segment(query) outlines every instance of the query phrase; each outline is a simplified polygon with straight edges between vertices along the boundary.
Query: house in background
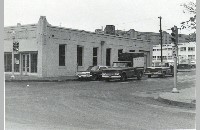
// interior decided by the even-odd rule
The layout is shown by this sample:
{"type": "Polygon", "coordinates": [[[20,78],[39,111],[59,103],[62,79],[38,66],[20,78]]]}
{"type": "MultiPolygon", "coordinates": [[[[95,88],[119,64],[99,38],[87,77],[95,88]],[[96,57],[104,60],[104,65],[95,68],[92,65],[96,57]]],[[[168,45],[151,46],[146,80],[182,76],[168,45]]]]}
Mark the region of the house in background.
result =
{"type": "Polygon", "coordinates": [[[4,66],[6,74],[11,74],[12,68],[12,56],[13,42],[19,42],[19,49],[14,55],[14,71],[15,75],[34,75],[40,77],[47,77],[70,76],[75,76],[76,71],[86,70],[88,66],[95,65],[104,65],[111,66],[113,61],[118,61],[118,54],[122,52],[144,52],[146,62],[145,67],[151,66],[152,58],[152,51],[153,46],[149,41],[133,38],[124,37],[115,35],[114,26],[109,26],[105,28],[106,34],[102,33],[88,32],[88,31],[72,29],[61,27],[53,26],[48,23],[45,16],[41,16],[38,22],[39,23],[26,25],[17,24],[17,26],[4,27],[4,66]]]}

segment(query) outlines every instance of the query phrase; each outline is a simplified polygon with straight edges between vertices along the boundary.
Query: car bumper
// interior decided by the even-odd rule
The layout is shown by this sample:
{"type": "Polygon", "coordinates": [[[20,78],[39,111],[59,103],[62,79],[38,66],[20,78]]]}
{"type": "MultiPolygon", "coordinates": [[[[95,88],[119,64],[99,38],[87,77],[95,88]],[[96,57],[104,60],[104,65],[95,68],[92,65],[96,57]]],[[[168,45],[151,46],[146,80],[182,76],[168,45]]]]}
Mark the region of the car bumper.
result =
{"type": "Polygon", "coordinates": [[[102,78],[107,79],[118,79],[122,77],[119,75],[112,75],[110,76],[102,76],[102,78]]]}
{"type": "Polygon", "coordinates": [[[154,72],[156,73],[144,73],[144,75],[162,75],[162,73],[154,72]]]}
{"type": "Polygon", "coordinates": [[[78,75],[78,78],[88,78],[92,77],[92,75],[78,75]]]}

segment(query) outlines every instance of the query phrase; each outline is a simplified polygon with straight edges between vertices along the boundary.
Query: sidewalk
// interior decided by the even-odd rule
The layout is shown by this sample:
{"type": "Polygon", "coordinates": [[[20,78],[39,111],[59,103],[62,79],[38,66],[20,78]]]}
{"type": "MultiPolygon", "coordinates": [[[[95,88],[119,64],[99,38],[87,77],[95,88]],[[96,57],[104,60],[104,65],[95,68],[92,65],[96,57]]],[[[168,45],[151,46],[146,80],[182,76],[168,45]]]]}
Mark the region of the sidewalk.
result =
{"type": "Polygon", "coordinates": [[[195,91],[195,87],[190,87],[192,88],[188,88],[179,90],[179,93],[174,93],[170,92],[162,93],[159,95],[158,100],[166,103],[171,105],[182,106],[191,108],[195,108],[196,104],[195,91]]]}
{"type": "Polygon", "coordinates": [[[19,81],[27,81],[31,82],[29,81],[44,82],[53,82],[68,81],[73,81],[79,79],[75,76],[68,76],[52,77],[40,77],[31,75],[30,77],[30,75],[26,76],[22,75],[15,75],[15,78],[13,79],[11,79],[11,75],[9,74],[5,74],[5,80],[6,82],[19,81]]]}

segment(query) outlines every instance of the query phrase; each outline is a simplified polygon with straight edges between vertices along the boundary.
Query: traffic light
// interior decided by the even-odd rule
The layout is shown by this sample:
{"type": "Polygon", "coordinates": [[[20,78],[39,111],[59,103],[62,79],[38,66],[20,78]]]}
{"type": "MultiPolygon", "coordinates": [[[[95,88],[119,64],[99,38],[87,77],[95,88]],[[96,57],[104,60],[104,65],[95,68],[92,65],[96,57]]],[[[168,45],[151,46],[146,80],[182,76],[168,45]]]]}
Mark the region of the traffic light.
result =
{"type": "Polygon", "coordinates": [[[16,51],[16,53],[19,49],[19,42],[13,42],[13,51],[16,51]]]}
{"type": "Polygon", "coordinates": [[[171,38],[172,42],[176,45],[178,44],[178,28],[175,26],[171,28],[172,32],[171,35],[172,37],[171,38]]]}

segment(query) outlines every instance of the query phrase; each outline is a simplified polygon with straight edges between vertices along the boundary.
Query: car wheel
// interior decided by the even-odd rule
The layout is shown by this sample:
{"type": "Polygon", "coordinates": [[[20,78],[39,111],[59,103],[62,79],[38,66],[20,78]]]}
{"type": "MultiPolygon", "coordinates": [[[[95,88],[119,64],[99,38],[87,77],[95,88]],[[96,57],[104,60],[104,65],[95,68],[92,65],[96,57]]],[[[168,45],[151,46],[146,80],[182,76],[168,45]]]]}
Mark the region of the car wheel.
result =
{"type": "Polygon", "coordinates": [[[93,75],[91,79],[94,81],[95,81],[99,78],[98,77],[97,75],[93,75]]]}
{"type": "Polygon", "coordinates": [[[142,77],[142,72],[138,72],[137,74],[137,78],[139,81],[142,77]]]}
{"type": "Polygon", "coordinates": [[[106,82],[109,82],[111,80],[109,79],[105,79],[106,82]]]}
{"type": "Polygon", "coordinates": [[[78,78],[79,82],[80,81],[84,80],[82,78],[78,78]]]}
{"type": "Polygon", "coordinates": [[[163,72],[161,76],[163,78],[165,78],[165,72],[163,72]]]}
{"type": "Polygon", "coordinates": [[[127,77],[125,73],[123,73],[121,77],[121,81],[126,81],[127,79],[127,77]]]}
{"type": "Polygon", "coordinates": [[[151,78],[151,75],[148,75],[148,78],[151,78]]]}

